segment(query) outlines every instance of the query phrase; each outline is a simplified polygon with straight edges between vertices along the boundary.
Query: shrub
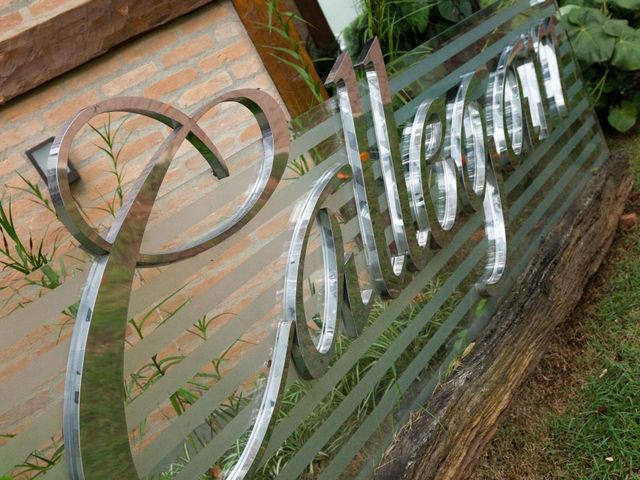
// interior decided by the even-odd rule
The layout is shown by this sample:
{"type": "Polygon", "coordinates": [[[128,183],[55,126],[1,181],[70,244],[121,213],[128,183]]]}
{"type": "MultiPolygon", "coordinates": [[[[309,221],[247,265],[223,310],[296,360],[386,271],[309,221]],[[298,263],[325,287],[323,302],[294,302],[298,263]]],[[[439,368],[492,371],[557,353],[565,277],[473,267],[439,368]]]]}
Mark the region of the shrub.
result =
{"type": "Polygon", "coordinates": [[[567,0],[560,9],[561,21],[567,31],[576,55],[580,63],[596,109],[602,119],[606,118],[610,125],[621,132],[627,131],[634,126],[640,113],[640,31],[636,29],[640,24],[640,0],[567,0]]]}
{"type": "Polygon", "coordinates": [[[378,37],[383,51],[388,61],[392,61],[404,53],[418,46],[439,33],[461,21],[493,0],[458,0],[427,2],[423,0],[359,0],[358,4],[363,13],[352,22],[345,30],[343,34],[346,45],[351,54],[356,56],[360,53],[365,42],[370,38],[378,37]]]}

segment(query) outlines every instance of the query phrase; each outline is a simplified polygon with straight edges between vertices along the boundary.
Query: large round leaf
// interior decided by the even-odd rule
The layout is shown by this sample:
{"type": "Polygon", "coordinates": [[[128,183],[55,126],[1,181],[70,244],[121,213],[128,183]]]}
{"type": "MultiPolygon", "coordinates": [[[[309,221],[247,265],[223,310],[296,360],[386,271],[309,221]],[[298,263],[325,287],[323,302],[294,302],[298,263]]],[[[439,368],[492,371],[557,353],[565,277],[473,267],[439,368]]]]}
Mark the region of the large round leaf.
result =
{"type": "Polygon", "coordinates": [[[473,13],[473,6],[471,0],[452,0],[444,2],[437,2],[438,10],[442,17],[452,22],[458,22],[469,16],[473,13]]]}
{"type": "Polygon", "coordinates": [[[624,33],[617,39],[611,63],[616,67],[622,70],[631,71],[640,69],[640,34],[632,29],[631,33],[624,33]]]}
{"type": "Polygon", "coordinates": [[[592,24],[592,25],[573,28],[569,32],[570,39],[576,54],[581,61],[588,64],[605,62],[609,60],[613,53],[616,41],[615,39],[603,31],[602,26],[592,24]]]}
{"type": "Polygon", "coordinates": [[[586,7],[576,7],[571,9],[567,13],[569,22],[574,25],[580,27],[594,25],[602,26],[607,20],[607,18],[599,9],[586,7]]]}
{"type": "Polygon", "coordinates": [[[565,23],[569,23],[568,16],[569,18],[569,14],[572,10],[577,9],[583,8],[582,6],[572,3],[568,3],[560,7],[558,11],[560,15],[561,20],[565,20],[565,23]]]}
{"type": "Polygon", "coordinates": [[[602,4],[602,0],[565,0],[561,2],[565,5],[570,4],[578,5],[584,7],[589,7],[599,9],[601,9],[602,4]]]}
{"type": "Polygon", "coordinates": [[[616,19],[608,19],[603,25],[603,31],[610,36],[619,37],[634,31],[628,24],[628,20],[616,19]]]}
{"type": "Polygon", "coordinates": [[[603,31],[603,25],[607,22],[607,18],[598,9],[571,5],[567,5],[560,10],[563,22],[568,31],[569,36],[575,52],[579,59],[586,64],[599,63],[608,61],[612,56],[615,44],[615,39],[603,31]]]}
{"type": "Polygon", "coordinates": [[[625,132],[634,126],[637,120],[638,112],[634,103],[630,101],[623,101],[619,106],[613,107],[609,110],[608,119],[609,123],[617,130],[621,132],[625,132]]]}
{"type": "Polygon", "coordinates": [[[640,9],[640,0],[607,0],[607,5],[614,5],[619,7],[623,9],[631,10],[635,10],[640,9]]]}

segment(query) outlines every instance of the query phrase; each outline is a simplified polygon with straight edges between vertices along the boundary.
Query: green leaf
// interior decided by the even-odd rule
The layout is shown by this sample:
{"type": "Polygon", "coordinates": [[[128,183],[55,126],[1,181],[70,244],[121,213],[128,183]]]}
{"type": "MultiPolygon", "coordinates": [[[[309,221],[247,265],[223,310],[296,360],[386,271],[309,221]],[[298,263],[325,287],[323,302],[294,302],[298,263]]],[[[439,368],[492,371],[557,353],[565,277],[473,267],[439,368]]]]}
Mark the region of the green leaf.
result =
{"type": "Polygon", "coordinates": [[[289,66],[295,70],[308,85],[313,82],[313,80],[310,73],[308,72],[302,67],[278,55],[271,53],[271,55],[283,63],[289,66]]]}
{"type": "Polygon", "coordinates": [[[618,19],[608,19],[603,25],[603,31],[607,34],[614,37],[619,37],[626,33],[633,32],[633,30],[628,24],[628,20],[618,19]]]}
{"type": "Polygon", "coordinates": [[[640,0],[607,0],[607,5],[614,5],[620,8],[628,10],[636,10],[640,9],[640,0]]]}
{"type": "Polygon", "coordinates": [[[44,274],[49,281],[51,286],[55,288],[60,285],[60,278],[58,274],[48,265],[43,265],[41,268],[42,273],[44,274]]]}
{"type": "Polygon", "coordinates": [[[566,4],[560,7],[558,11],[560,15],[560,18],[563,24],[567,28],[571,28],[571,24],[569,21],[569,15],[572,10],[580,9],[584,7],[574,4],[566,4]]]}
{"type": "Polygon", "coordinates": [[[640,34],[636,31],[630,28],[631,32],[623,33],[621,37],[616,40],[613,56],[611,62],[616,67],[625,71],[632,71],[640,69],[640,34]]]}
{"type": "Polygon", "coordinates": [[[443,1],[437,2],[438,10],[441,16],[445,19],[452,22],[458,22],[469,16],[473,13],[473,9],[472,2],[468,0],[452,0],[450,1],[443,1]]]}
{"type": "Polygon", "coordinates": [[[607,19],[600,11],[592,8],[574,7],[565,14],[569,23],[567,24],[569,36],[575,52],[579,59],[584,63],[588,64],[605,62],[609,60],[613,54],[616,40],[603,30],[603,25],[607,19]]]}
{"type": "Polygon", "coordinates": [[[602,2],[598,0],[564,0],[566,1],[562,1],[563,5],[573,5],[583,7],[590,7],[599,8],[599,4],[603,3],[602,2]]]}
{"type": "Polygon", "coordinates": [[[624,101],[618,106],[613,107],[609,110],[608,119],[609,123],[617,130],[621,132],[627,131],[635,125],[638,114],[638,110],[635,104],[630,101],[624,101]]]}
{"type": "Polygon", "coordinates": [[[575,6],[569,10],[567,14],[569,22],[574,25],[580,27],[593,25],[600,26],[606,22],[607,18],[599,9],[586,7],[579,7],[575,6]]]}

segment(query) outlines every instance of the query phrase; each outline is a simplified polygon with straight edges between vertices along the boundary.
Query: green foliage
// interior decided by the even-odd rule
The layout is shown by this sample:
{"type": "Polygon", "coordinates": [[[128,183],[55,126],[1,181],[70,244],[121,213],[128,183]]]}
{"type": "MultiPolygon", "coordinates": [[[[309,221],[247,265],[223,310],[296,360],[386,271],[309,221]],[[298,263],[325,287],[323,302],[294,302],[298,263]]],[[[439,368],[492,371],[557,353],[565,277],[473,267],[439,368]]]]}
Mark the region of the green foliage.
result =
{"type": "Polygon", "coordinates": [[[352,55],[358,55],[366,41],[371,38],[378,37],[383,51],[392,60],[398,57],[401,53],[410,49],[412,45],[421,43],[421,39],[429,24],[429,15],[433,4],[410,0],[394,0],[382,1],[360,0],[360,6],[363,12],[344,33],[348,48],[352,55]]]}
{"type": "Polygon", "coordinates": [[[115,178],[116,186],[111,200],[105,200],[106,207],[96,207],[96,209],[101,210],[115,218],[116,211],[122,206],[124,197],[123,183],[124,181],[124,169],[120,157],[122,150],[128,141],[130,134],[121,141],[119,137],[120,130],[124,124],[122,121],[114,130],[112,126],[110,114],[107,120],[100,129],[90,124],[89,126],[92,130],[100,138],[100,143],[94,145],[105,154],[110,163],[110,168],[109,173],[115,178]]]}
{"type": "MultiPolygon", "coordinates": [[[[306,444],[319,427],[339,406],[383,356],[414,319],[442,286],[440,281],[434,280],[416,300],[399,315],[376,341],[372,343],[367,351],[300,424],[277,451],[266,461],[264,466],[255,473],[253,478],[260,480],[278,478],[282,469],[297,452],[302,445],[306,444]]],[[[386,393],[398,388],[398,378],[424,347],[445,318],[450,314],[460,297],[458,293],[452,295],[446,303],[396,360],[355,409],[348,419],[331,439],[316,455],[313,461],[308,465],[302,478],[314,477],[318,470],[343,447],[345,443],[354,433],[364,420],[375,408],[386,393]]],[[[314,384],[297,380],[292,383],[282,395],[281,408],[278,413],[278,421],[286,421],[287,416],[304,397],[309,394],[314,384]]],[[[235,465],[245,446],[248,436],[246,435],[237,441],[236,445],[223,456],[218,466],[226,473],[235,465]]],[[[338,359],[348,350],[352,340],[339,335],[334,360],[338,359]]],[[[387,307],[385,302],[379,301],[374,306],[367,322],[370,326],[387,307]]],[[[462,339],[467,332],[459,334],[455,339],[462,339]]]]}
{"type": "MultiPolygon", "coordinates": [[[[188,444],[184,442],[183,446],[183,450],[182,454],[177,457],[164,472],[162,472],[158,478],[161,480],[168,480],[172,479],[178,475],[191,460],[191,455],[189,451],[188,444]]],[[[211,477],[205,474],[204,474],[197,478],[200,480],[205,480],[211,477]]]]}
{"type": "MultiPolygon", "coordinates": [[[[296,34],[294,22],[306,22],[303,18],[292,12],[280,10],[277,0],[267,0],[269,23],[261,25],[271,33],[277,34],[286,42],[287,46],[261,45],[265,48],[272,50],[271,55],[283,64],[291,68],[302,79],[314,98],[306,107],[309,109],[325,101],[324,86],[312,65],[311,59],[296,34]]],[[[311,167],[306,157],[302,155],[289,163],[286,168],[296,175],[285,179],[293,179],[301,176],[308,172],[311,167]]],[[[323,62],[329,59],[333,63],[333,58],[317,58],[315,62],[323,62]]],[[[298,118],[291,121],[296,124],[298,118]]]]}
{"type": "Polygon", "coordinates": [[[28,180],[28,179],[18,172],[18,175],[22,181],[24,185],[23,187],[8,187],[25,193],[31,197],[30,201],[45,208],[51,213],[57,217],[57,214],[51,205],[50,201],[45,195],[39,185],[28,180]]]}
{"type": "Polygon", "coordinates": [[[590,87],[593,101],[598,112],[613,127],[622,132],[629,130],[636,123],[640,110],[640,96],[634,94],[639,89],[640,51],[640,0],[567,0],[560,10],[562,24],[566,29],[577,57],[583,70],[585,78],[590,87]]]}
{"type": "Polygon", "coordinates": [[[638,105],[633,101],[623,100],[620,105],[614,106],[609,109],[608,120],[613,127],[622,132],[629,130],[635,124],[638,113],[638,105]]]}
{"type": "Polygon", "coordinates": [[[291,160],[287,166],[287,168],[297,176],[291,177],[285,179],[294,179],[302,176],[310,171],[311,167],[305,155],[302,155],[299,157],[291,160]]]}
{"type": "Polygon", "coordinates": [[[321,82],[313,73],[309,58],[302,46],[300,41],[294,33],[295,30],[294,21],[305,22],[300,16],[294,13],[280,10],[276,0],[267,0],[267,4],[269,20],[265,27],[272,33],[276,34],[286,41],[287,46],[283,47],[271,45],[263,45],[264,47],[272,50],[271,55],[279,61],[293,69],[302,79],[308,87],[317,103],[321,103],[324,101],[323,86],[321,82]]]}
{"type": "Polygon", "coordinates": [[[616,42],[614,37],[605,32],[604,26],[607,21],[607,17],[598,10],[591,8],[571,8],[564,17],[567,21],[569,32],[573,46],[580,60],[587,64],[596,63],[602,63],[612,58],[616,42]]]}
{"type": "Polygon", "coordinates": [[[47,473],[51,468],[61,461],[62,457],[63,457],[64,447],[62,443],[54,440],[51,447],[49,450],[53,450],[49,454],[38,450],[33,451],[24,462],[15,466],[17,476],[27,475],[30,478],[36,478],[47,473]]]}
{"type": "MultiPolygon", "coordinates": [[[[635,124],[640,114],[640,96],[634,96],[640,85],[640,0],[565,0],[561,9],[561,21],[567,30],[576,54],[580,62],[596,108],[601,117],[607,119],[609,124],[620,131],[626,131],[635,124]]],[[[352,55],[357,56],[368,39],[378,37],[388,62],[393,60],[492,2],[483,0],[432,1],[428,2],[413,0],[358,0],[363,13],[343,32],[345,42],[352,55]]]]}
{"type": "MultiPolygon", "coordinates": [[[[38,285],[44,288],[51,289],[57,288],[66,276],[66,269],[63,259],[59,259],[59,273],[51,264],[56,251],[56,241],[50,250],[44,248],[44,239],[35,242],[31,234],[26,240],[18,233],[13,215],[11,196],[7,201],[6,211],[0,199],[0,236],[2,236],[2,243],[0,253],[5,258],[0,260],[0,264],[5,268],[15,270],[25,275],[25,284],[30,285],[38,285]],[[35,280],[26,276],[38,270],[42,274],[39,279],[35,280]]],[[[28,194],[30,201],[44,208],[57,217],[56,213],[39,185],[30,181],[19,173],[18,174],[24,185],[23,187],[8,187],[28,194]]]]}
{"type": "Polygon", "coordinates": [[[414,0],[359,0],[359,4],[362,14],[348,26],[343,33],[344,39],[348,49],[352,55],[356,56],[360,53],[365,42],[374,37],[379,39],[382,49],[388,61],[393,61],[404,53],[418,46],[447,28],[463,20],[485,5],[477,0],[430,1],[414,0]]]}
{"type": "Polygon", "coordinates": [[[45,250],[44,245],[44,240],[35,243],[30,233],[27,241],[21,238],[17,231],[12,208],[11,199],[9,199],[6,208],[0,199],[0,234],[2,238],[2,244],[0,247],[0,252],[4,257],[0,262],[3,267],[12,269],[26,275],[48,264],[55,253],[55,245],[50,252],[45,250]]]}
{"type": "Polygon", "coordinates": [[[437,4],[439,13],[444,19],[453,23],[456,23],[471,15],[473,12],[473,6],[472,2],[466,1],[439,1],[437,4]]]}
{"type": "MultiPolygon", "coordinates": [[[[348,372],[317,405],[280,447],[252,477],[258,480],[277,478],[286,464],[311,437],[320,425],[324,422],[376,364],[442,286],[442,279],[436,279],[399,315],[348,372]]],[[[387,392],[398,388],[398,378],[432,337],[435,331],[453,310],[461,295],[455,292],[394,363],[357,407],[341,428],[319,452],[307,468],[303,478],[314,476],[327,460],[333,457],[372,411],[387,392]]],[[[211,429],[212,435],[218,432],[246,408],[252,408],[251,403],[255,401],[264,387],[266,378],[263,374],[257,378],[247,397],[236,390],[205,421],[211,429]]],[[[297,380],[288,387],[282,395],[278,421],[283,421],[295,407],[312,389],[313,383],[297,380]]],[[[220,459],[203,478],[222,478],[236,464],[246,445],[248,438],[248,431],[220,459]]],[[[191,459],[192,452],[200,450],[207,443],[191,434],[183,445],[184,450],[159,477],[159,480],[168,480],[175,477],[191,459]]],[[[187,403],[178,391],[173,397],[185,404],[181,405],[172,402],[172,406],[180,414],[180,408],[197,401],[200,395],[211,387],[203,386],[202,391],[192,388],[196,383],[190,380],[188,390],[192,397],[187,403]]],[[[470,349],[467,345],[467,332],[463,329],[455,337],[453,347],[461,352],[459,358],[463,358],[470,349]]],[[[220,367],[232,345],[219,358],[212,360],[213,372],[205,374],[217,382],[224,377],[220,367]]],[[[189,331],[205,341],[209,321],[205,316],[189,331]]],[[[347,351],[352,340],[340,335],[337,340],[335,361],[347,351]]],[[[374,306],[368,321],[370,326],[386,308],[387,304],[380,300],[374,306]]],[[[170,367],[157,366],[156,371],[165,371],[170,367]]],[[[145,380],[153,382],[162,374],[158,373],[154,378],[145,380]]],[[[315,292],[315,286],[310,282],[310,290],[315,292]]],[[[149,382],[141,388],[148,388],[149,382]]]]}

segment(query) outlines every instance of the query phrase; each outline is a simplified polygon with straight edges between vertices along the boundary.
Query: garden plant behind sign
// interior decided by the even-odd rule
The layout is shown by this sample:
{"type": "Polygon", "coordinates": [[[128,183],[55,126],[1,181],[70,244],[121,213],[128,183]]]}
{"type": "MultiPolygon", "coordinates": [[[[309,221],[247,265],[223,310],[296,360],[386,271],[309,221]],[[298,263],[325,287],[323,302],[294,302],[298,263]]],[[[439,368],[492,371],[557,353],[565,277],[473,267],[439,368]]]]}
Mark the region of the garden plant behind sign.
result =
{"type": "Polygon", "coordinates": [[[379,358],[329,417],[275,472],[285,478],[298,476],[372,390],[376,401],[337,453],[325,462],[320,477],[336,479],[400,400],[415,406],[434,386],[419,375],[442,348],[445,361],[477,332],[539,241],[532,239],[554,224],[580,187],[586,169],[597,167],[606,151],[581,86],[565,36],[554,17],[555,7],[548,1],[532,6],[522,1],[505,8],[484,10],[455,30],[409,54],[391,66],[396,73],[389,78],[378,40],[369,41],[355,66],[347,52],[338,58],[326,82],[336,94],[325,106],[323,122],[301,118],[290,122],[298,133],[292,142],[285,114],[273,98],[259,90],[235,90],[219,96],[189,116],[162,102],[140,98],[114,98],[82,110],[67,123],[52,147],[49,163],[49,182],[57,214],[81,245],[96,256],[80,303],[69,356],[64,397],[65,462],[71,479],[139,478],[162,471],[175,448],[199,425],[195,418],[166,441],[162,435],[135,458],[130,447],[131,416],[124,401],[125,329],[136,267],[167,264],[200,255],[245,230],[275,202],[298,200],[287,232],[282,284],[265,305],[279,309],[265,376],[249,404],[199,447],[190,447],[190,457],[176,478],[196,478],[214,464],[223,464],[225,479],[264,475],[263,466],[306,414],[311,394],[285,412],[282,401],[294,375],[318,390],[319,402],[340,378],[366,351],[376,330],[380,335],[402,310],[457,251],[468,256],[379,358]],[[202,237],[181,247],[157,253],[142,252],[143,237],[156,198],[174,156],[186,139],[201,153],[218,180],[229,176],[229,169],[212,141],[198,125],[198,119],[222,102],[236,102],[250,109],[261,129],[263,156],[259,173],[242,204],[202,237]],[[127,112],[149,116],[172,129],[131,189],[105,237],[89,224],[71,196],[66,170],[72,143],[81,128],[97,115],[109,112],[127,112]],[[470,274],[475,275],[466,294],[456,299],[449,317],[415,350],[393,388],[381,386],[381,378],[410,347],[429,319],[470,274]],[[320,145],[332,122],[340,126],[330,134],[341,140],[337,150],[314,157],[316,167],[292,183],[304,185],[296,197],[278,189],[288,163],[320,145]],[[309,318],[309,292],[305,292],[307,253],[314,248],[322,253],[322,312],[309,318]],[[470,317],[468,333],[445,345],[463,317],[470,317]],[[341,331],[353,343],[336,360],[341,331]],[[482,225],[481,240],[474,248],[462,248],[482,225]],[[237,454],[231,462],[220,459],[233,444],[237,454]],[[374,311],[381,298],[388,302],[385,312],[374,311]],[[316,244],[312,233],[316,225],[319,233],[316,244]],[[297,372],[287,370],[291,360],[297,372]]]}

